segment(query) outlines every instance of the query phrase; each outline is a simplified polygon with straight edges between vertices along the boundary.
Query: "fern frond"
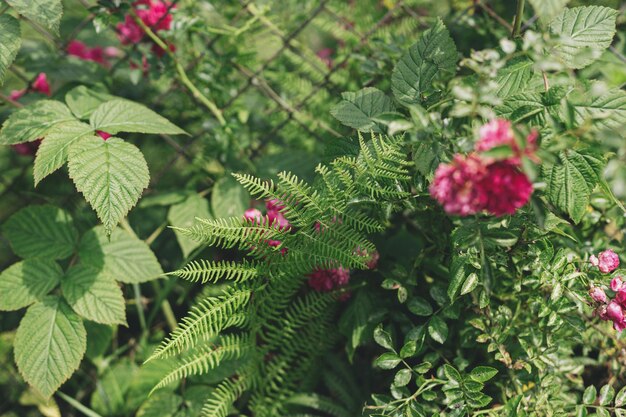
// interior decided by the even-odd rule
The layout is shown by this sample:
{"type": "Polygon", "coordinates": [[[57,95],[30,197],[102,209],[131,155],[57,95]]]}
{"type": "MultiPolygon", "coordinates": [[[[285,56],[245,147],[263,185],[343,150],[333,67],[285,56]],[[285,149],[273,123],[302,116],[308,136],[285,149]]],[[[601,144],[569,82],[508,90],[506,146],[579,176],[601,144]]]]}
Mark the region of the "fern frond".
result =
{"type": "Polygon", "coordinates": [[[218,246],[227,249],[235,247],[245,250],[252,248],[268,240],[282,240],[287,232],[270,225],[268,221],[261,222],[261,225],[254,221],[247,220],[242,217],[233,217],[224,219],[196,219],[200,223],[188,228],[175,228],[184,235],[195,240],[211,246],[218,246]]]}
{"type": "Polygon", "coordinates": [[[242,262],[226,261],[206,261],[208,260],[192,261],[183,268],[175,271],[170,272],[166,275],[171,275],[193,282],[200,282],[204,284],[208,282],[214,283],[221,279],[232,281],[239,283],[247,280],[256,277],[258,272],[255,264],[244,259],[242,262]]]}
{"type": "Polygon", "coordinates": [[[217,367],[222,361],[241,358],[251,350],[252,346],[247,335],[225,335],[220,338],[219,344],[201,347],[199,351],[191,356],[180,361],[174,370],[167,374],[152,390],[150,394],[154,391],[181,379],[194,375],[204,374],[217,367]]]}
{"type": "Polygon", "coordinates": [[[227,417],[230,413],[233,404],[242,394],[248,387],[248,378],[241,376],[237,378],[223,381],[211,392],[210,396],[205,403],[201,411],[201,417],[227,417]]]}
{"type": "Polygon", "coordinates": [[[235,290],[221,296],[208,298],[192,308],[190,312],[168,338],[166,338],[150,357],[148,361],[157,358],[170,356],[181,352],[193,346],[198,339],[207,339],[218,334],[221,330],[233,326],[238,326],[244,323],[246,318],[245,314],[238,314],[240,309],[250,301],[251,290],[235,290]]]}

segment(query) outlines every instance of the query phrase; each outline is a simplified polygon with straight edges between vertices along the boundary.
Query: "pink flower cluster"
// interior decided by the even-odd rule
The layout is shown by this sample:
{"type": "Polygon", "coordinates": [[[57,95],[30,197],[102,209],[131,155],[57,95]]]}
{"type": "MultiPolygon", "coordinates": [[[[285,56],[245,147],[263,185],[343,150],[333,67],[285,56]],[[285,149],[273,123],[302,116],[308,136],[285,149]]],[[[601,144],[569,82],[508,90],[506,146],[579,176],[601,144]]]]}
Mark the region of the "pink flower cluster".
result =
{"type": "Polygon", "coordinates": [[[620,263],[619,256],[613,251],[609,249],[600,253],[596,258],[595,254],[590,256],[589,261],[593,266],[597,267],[603,273],[609,273],[613,271],[618,268],[620,263]]]}
{"type": "Polygon", "coordinates": [[[604,290],[600,287],[592,287],[589,292],[590,296],[597,304],[595,311],[595,314],[605,321],[612,321],[615,330],[620,331],[624,330],[626,327],[626,316],[625,312],[626,308],[626,285],[619,276],[612,279],[610,285],[612,290],[615,294],[613,299],[608,298],[604,290]]]}
{"type": "MultiPolygon", "coordinates": [[[[620,332],[626,328],[626,317],[625,313],[626,307],[626,285],[620,276],[615,276],[610,283],[610,288],[615,293],[613,299],[609,299],[606,293],[602,287],[592,286],[589,291],[590,298],[596,302],[595,314],[603,320],[612,321],[615,329],[620,332]]],[[[615,270],[619,267],[619,257],[613,250],[607,250],[600,253],[597,257],[593,254],[590,258],[590,263],[597,268],[603,273],[609,273],[615,270]]]]}
{"type": "Polygon", "coordinates": [[[520,169],[522,156],[535,159],[537,133],[533,132],[527,137],[523,150],[517,143],[510,121],[497,118],[480,128],[480,137],[475,146],[475,152],[465,156],[457,154],[450,163],[439,165],[430,188],[430,195],[440,203],[448,214],[466,216],[485,211],[496,216],[512,214],[527,203],[532,193],[532,184],[528,178],[520,169]],[[507,146],[511,148],[512,156],[501,159],[480,154],[500,146],[507,146]]]}
{"type": "MultiPolygon", "coordinates": [[[[244,212],[244,219],[259,224],[263,224],[266,218],[269,224],[281,230],[291,230],[292,226],[281,211],[285,209],[280,201],[275,199],[266,201],[266,216],[264,217],[261,211],[255,208],[250,208],[244,212]]],[[[273,240],[267,240],[267,244],[272,247],[279,247],[283,243],[279,240],[273,240]]],[[[288,251],[286,247],[281,249],[281,254],[285,255],[288,251]]]]}
{"type": "Polygon", "coordinates": [[[104,66],[109,66],[107,59],[118,57],[120,56],[120,50],[114,47],[107,47],[103,48],[98,46],[91,48],[81,41],[76,40],[72,40],[68,45],[66,49],[68,55],[76,57],[83,60],[96,62],[104,66]]]}
{"type": "MultiPolygon", "coordinates": [[[[169,12],[173,7],[171,2],[159,0],[137,0],[132,4],[139,19],[155,33],[164,30],[169,30],[172,22],[172,16],[169,12]]],[[[127,15],[123,23],[119,23],[117,27],[120,41],[123,45],[140,43],[142,41],[145,34],[143,30],[136,22],[131,15],[127,15]]],[[[157,45],[153,43],[152,49],[157,55],[161,56],[166,52],[157,45]]],[[[173,45],[170,45],[170,50],[174,49],[173,45]]]]}

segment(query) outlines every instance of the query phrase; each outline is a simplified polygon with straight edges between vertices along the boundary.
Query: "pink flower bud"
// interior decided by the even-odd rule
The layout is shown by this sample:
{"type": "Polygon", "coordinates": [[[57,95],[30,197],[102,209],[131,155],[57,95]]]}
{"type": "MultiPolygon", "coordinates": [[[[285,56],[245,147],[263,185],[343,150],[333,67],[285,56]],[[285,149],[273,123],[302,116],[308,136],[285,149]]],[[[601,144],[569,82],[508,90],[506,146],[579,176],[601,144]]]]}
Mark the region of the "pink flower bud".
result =
{"type": "Polygon", "coordinates": [[[622,308],[617,302],[613,301],[612,301],[608,304],[606,312],[607,318],[611,320],[615,323],[619,323],[623,322],[624,318],[624,316],[622,308]]]}
{"type": "Polygon", "coordinates": [[[599,264],[599,260],[595,255],[591,255],[589,259],[589,263],[590,262],[592,266],[596,266],[596,268],[599,264]]]}
{"type": "Polygon", "coordinates": [[[97,130],[96,133],[105,141],[112,136],[112,135],[106,132],[99,130],[97,130]]]}
{"type": "Polygon", "coordinates": [[[600,253],[598,257],[599,263],[598,267],[601,272],[605,273],[609,273],[613,271],[618,268],[620,263],[618,255],[613,251],[609,249],[600,253]]]}
{"type": "Polygon", "coordinates": [[[618,291],[622,288],[623,284],[621,277],[617,276],[611,280],[610,286],[612,291],[618,291]]]}
{"type": "Polygon", "coordinates": [[[600,287],[593,287],[589,290],[589,294],[594,301],[598,302],[605,303],[607,299],[605,291],[600,287]]]}

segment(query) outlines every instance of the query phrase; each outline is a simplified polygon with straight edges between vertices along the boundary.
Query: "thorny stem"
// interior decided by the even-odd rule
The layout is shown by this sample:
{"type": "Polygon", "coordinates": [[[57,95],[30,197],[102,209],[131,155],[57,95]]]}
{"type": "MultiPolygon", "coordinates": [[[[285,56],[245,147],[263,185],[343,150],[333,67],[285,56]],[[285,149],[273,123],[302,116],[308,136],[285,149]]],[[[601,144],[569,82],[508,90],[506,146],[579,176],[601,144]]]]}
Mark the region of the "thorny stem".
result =
{"type": "Polygon", "coordinates": [[[525,0],[517,0],[517,8],[514,23],[513,25],[512,38],[516,38],[520,37],[521,22],[522,22],[524,10],[525,2],[525,0]]]}
{"type": "Polygon", "coordinates": [[[134,10],[131,10],[132,16],[135,21],[142,29],[161,49],[165,51],[175,64],[175,67],[181,81],[192,93],[195,98],[211,111],[222,127],[226,125],[226,121],[223,116],[222,112],[215,103],[205,96],[190,80],[184,68],[166,43],[162,40],[138,17],[134,10]]]}

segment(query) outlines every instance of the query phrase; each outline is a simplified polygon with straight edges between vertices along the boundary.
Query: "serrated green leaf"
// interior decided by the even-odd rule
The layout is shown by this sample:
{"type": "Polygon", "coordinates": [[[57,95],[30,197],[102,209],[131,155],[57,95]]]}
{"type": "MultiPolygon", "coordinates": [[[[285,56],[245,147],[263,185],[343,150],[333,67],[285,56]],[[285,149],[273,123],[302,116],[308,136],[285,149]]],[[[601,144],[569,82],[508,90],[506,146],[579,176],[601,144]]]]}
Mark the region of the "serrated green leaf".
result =
{"type": "Polygon", "coordinates": [[[496,94],[500,97],[503,98],[509,97],[522,91],[527,86],[533,75],[533,70],[534,62],[528,58],[522,57],[509,61],[506,66],[499,70],[496,80],[497,86],[496,94]]]}
{"type": "Polygon", "coordinates": [[[577,123],[582,124],[586,121],[591,121],[591,127],[596,130],[603,129],[607,129],[620,130],[626,123],[626,92],[620,89],[613,89],[600,96],[595,96],[589,92],[571,100],[571,104],[575,113],[575,119],[577,123]]]}
{"type": "Polygon", "coordinates": [[[515,123],[526,122],[532,125],[540,126],[544,124],[547,108],[544,104],[540,93],[520,93],[506,98],[503,103],[495,109],[497,115],[502,118],[508,119],[515,123]]]}
{"type": "Polygon", "coordinates": [[[476,381],[481,382],[485,382],[493,378],[498,372],[498,370],[494,368],[486,366],[478,366],[470,372],[469,376],[476,381]]]}
{"type": "Polygon", "coordinates": [[[401,102],[408,104],[416,104],[421,102],[426,95],[434,91],[433,81],[443,73],[454,73],[458,56],[456,47],[445,26],[441,20],[437,19],[434,26],[423,34],[420,40],[409,48],[408,53],[404,55],[394,68],[392,76],[392,88],[394,96],[401,102]]]}
{"type": "Polygon", "coordinates": [[[371,87],[367,87],[355,92],[346,92],[342,93],[343,100],[331,109],[331,114],[343,124],[363,132],[370,132],[368,131],[380,132],[380,129],[374,120],[375,117],[387,112],[391,112],[395,110],[392,100],[380,90],[371,87]]]}
{"type": "Polygon", "coordinates": [[[96,212],[103,223],[106,231],[110,232],[137,202],[143,190],[149,185],[149,172],[145,159],[138,148],[116,137],[112,137],[105,141],[100,138],[92,137],[87,137],[81,139],[70,148],[68,159],[69,174],[78,189],[96,212]]]}
{"type": "Polygon", "coordinates": [[[583,68],[599,58],[603,51],[611,45],[616,29],[616,20],[618,12],[611,8],[600,6],[586,6],[566,9],[553,20],[550,25],[550,32],[560,38],[555,51],[568,67],[576,69],[583,68]]]}
{"type": "Polygon", "coordinates": [[[86,346],[86,332],[82,321],[60,297],[51,296],[29,307],[18,328],[14,342],[15,360],[18,368],[25,380],[45,397],[50,397],[74,372],[78,367],[85,352],[86,346]]]}
{"type": "MultiPolygon", "coordinates": [[[[203,197],[197,194],[192,194],[182,202],[171,206],[168,212],[168,220],[171,225],[180,228],[185,228],[193,226],[196,218],[209,219],[213,218],[210,214],[208,201],[203,197]]],[[[178,229],[173,229],[185,259],[193,250],[202,244],[198,241],[191,239],[182,234],[178,229]]]]}
{"type": "Polygon", "coordinates": [[[81,85],[74,88],[67,92],[65,96],[65,101],[67,105],[76,117],[80,119],[88,119],[95,110],[103,103],[116,99],[117,97],[102,92],[89,89],[85,86],[81,85]]]}
{"type": "Polygon", "coordinates": [[[22,258],[31,258],[38,257],[56,259],[64,259],[73,253],[78,236],[71,217],[65,210],[49,205],[37,205],[27,207],[19,211],[10,217],[3,226],[3,231],[14,252],[22,258]]]}
{"type": "Polygon", "coordinates": [[[597,391],[595,387],[596,386],[590,385],[585,390],[583,394],[583,402],[586,404],[592,404],[595,402],[597,395],[597,391]]]}
{"type": "Polygon", "coordinates": [[[418,296],[413,296],[407,303],[407,307],[411,313],[420,316],[427,316],[431,315],[433,311],[432,307],[428,301],[423,298],[418,296]]]}
{"type": "Polygon", "coordinates": [[[564,7],[568,4],[570,0],[529,0],[529,1],[533,8],[540,21],[544,23],[548,23],[556,16],[563,11],[564,7]]]}
{"type": "Polygon", "coordinates": [[[59,123],[69,121],[75,120],[68,107],[64,104],[60,102],[52,100],[41,100],[30,105],[18,110],[11,114],[3,124],[2,130],[0,130],[0,145],[9,145],[33,141],[43,137],[51,127],[59,123]]]}
{"type": "Polygon", "coordinates": [[[42,259],[29,259],[14,264],[3,271],[0,275],[0,311],[18,310],[44,298],[50,291],[58,285],[63,274],[61,267],[54,261],[42,259]]]}
{"type": "Polygon", "coordinates": [[[85,356],[92,360],[103,355],[110,346],[113,335],[113,330],[112,326],[99,324],[97,323],[88,321],[85,324],[87,335],[87,344],[85,356]]]}
{"type": "Polygon", "coordinates": [[[13,17],[7,14],[0,15],[0,85],[2,85],[7,70],[14,60],[21,46],[22,41],[19,21],[13,17]]]}
{"type": "Polygon", "coordinates": [[[560,163],[554,165],[548,175],[547,196],[551,203],[564,212],[566,212],[575,223],[579,223],[583,216],[589,203],[590,194],[598,183],[604,163],[600,156],[580,151],[566,150],[559,154],[560,163]]]}
{"type": "Polygon", "coordinates": [[[58,36],[59,32],[60,24],[63,12],[62,0],[6,0],[8,4],[12,6],[19,14],[48,29],[58,36]]]}
{"type": "Polygon", "coordinates": [[[223,218],[243,216],[245,210],[249,207],[250,201],[249,193],[245,189],[237,180],[229,175],[222,178],[216,182],[213,188],[211,196],[211,209],[215,218],[223,218]]]}
{"type": "Polygon", "coordinates": [[[47,132],[45,138],[41,143],[37,151],[33,170],[35,186],[43,179],[61,167],[67,160],[70,147],[80,139],[88,135],[93,135],[93,129],[87,124],[76,121],[67,121],[52,126],[47,132]]]}
{"type": "Polygon", "coordinates": [[[79,264],[70,268],[61,282],[61,287],[64,297],[77,314],[89,320],[103,324],[126,324],[125,301],[121,290],[112,277],[106,273],[88,265],[79,264]]]}
{"type": "Polygon", "coordinates": [[[90,117],[90,123],[95,129],[104,131],[113,134],[120,132],[130,132],[152,134],[187,134],[186,132],[155,112],[143,105],[126,100],[120,99],[116,99],[104,103],[98,106],[93,112],[90,117]]]}
{"type": "Polygon", "coordinates": [[[444,320],[437,316],[433,316],[429,322],[428,327],[428,331],[432,339],[439,343],[443,344],[446,340],[448,335],[448,327],[444,320]]]}
{"type": "Polygon", "coordinates": [[[374,361],[374,365],[382,369],[386,369],[387,370],[395,368],[401,361],[400,357],[394,353],[388,352],[381,355],[374,361]]]}
{"type": "Polygon", "coordinates": [[[163,271],[156,257],[147,244],[123,230],[118,228],[114,229],[109,237],[102,226],[98,226],[84,234],[79,244],[79,255],[81,263],[92,266],[113,277],[118,281],[128,283],[140,283],[155,279],[163,275],[163,271]]]}

